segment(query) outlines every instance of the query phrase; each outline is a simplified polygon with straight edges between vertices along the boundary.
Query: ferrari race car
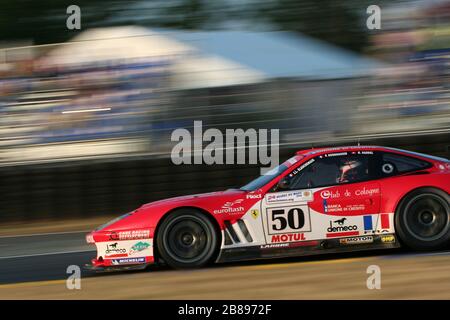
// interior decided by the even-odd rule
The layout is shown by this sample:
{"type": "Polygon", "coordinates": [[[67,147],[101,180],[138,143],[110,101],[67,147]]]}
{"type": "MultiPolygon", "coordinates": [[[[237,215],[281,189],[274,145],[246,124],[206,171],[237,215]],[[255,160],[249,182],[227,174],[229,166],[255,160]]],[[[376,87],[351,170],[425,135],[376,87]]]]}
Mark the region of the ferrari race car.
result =
{"type": "Polygon", "coordinates": [[[175,268],[203,267],[206,263],[318,254],[323,253],[393,248],[404,246],[417,250],[435,250],[447,246],[450,241],[450,162],[446,159],[392,148],[368,146],[353,146],[302,150],[279,166],[238,189],[172,198],[146,204],[98,228],[87,235],[87,242],[96,246],[97,254],[90,267],[96,270],[141,268],[154,263],[163,263],[175,268]]]}

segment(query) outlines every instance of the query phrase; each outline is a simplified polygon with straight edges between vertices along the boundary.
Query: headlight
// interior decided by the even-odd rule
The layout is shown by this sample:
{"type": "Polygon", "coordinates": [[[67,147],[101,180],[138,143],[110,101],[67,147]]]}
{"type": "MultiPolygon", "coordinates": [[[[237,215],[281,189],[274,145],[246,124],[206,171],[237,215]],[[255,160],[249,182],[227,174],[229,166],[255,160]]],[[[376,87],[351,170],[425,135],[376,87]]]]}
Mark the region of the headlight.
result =
{"type": "Polygon", "coordinates": [[[91,234],[87,234],[86,237],[86,241],[88,244],[92,244],[95,243],[94,239],[92,234],[90,233],[91,234]]]}

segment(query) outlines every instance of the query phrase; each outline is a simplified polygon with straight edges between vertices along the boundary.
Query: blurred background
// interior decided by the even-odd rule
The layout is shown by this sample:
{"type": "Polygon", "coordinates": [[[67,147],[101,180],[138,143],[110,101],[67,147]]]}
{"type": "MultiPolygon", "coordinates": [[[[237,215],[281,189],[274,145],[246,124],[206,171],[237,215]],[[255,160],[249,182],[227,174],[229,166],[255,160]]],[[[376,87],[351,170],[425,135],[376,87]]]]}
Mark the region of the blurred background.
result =
{"type": "Polygon", "coordinates": [[[141,204],[166,197],[238,187],[260,173],[255,165],[173,165],[169,155],[175,143],[169,138],[175,128],[193,128],[193,120],[203,120],[203,128],[280,129],[280,156],[282,161],[298,149],[314,146],[352,144],[380,144],[449,157],[450,135],[450,1],[440,0],[415,1],[251,0],[166,0],[162,1],[82,0],[76,2],[48,0],[3,0],[0,15],[0,223],[60,220],[119,214],[136,208],[141,204]],[[381,9],[381,30],[368,30],[366,7],[376,3],[381,9]],[[66,9],[73,3],[81,8],[81,30],[68,30],[66,9]]]}

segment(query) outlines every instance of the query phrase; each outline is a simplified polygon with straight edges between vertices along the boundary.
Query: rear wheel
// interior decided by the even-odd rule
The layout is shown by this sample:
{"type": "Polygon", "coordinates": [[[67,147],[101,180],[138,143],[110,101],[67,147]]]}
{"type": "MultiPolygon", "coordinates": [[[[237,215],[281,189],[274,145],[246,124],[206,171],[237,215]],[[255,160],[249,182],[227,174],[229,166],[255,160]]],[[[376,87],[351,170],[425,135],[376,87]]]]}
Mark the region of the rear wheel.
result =
{"type": "Polygon", "coordinates": [[[411,248],[418,250],[433,250],[442,248],[450,243],[450,222],[449,195],[442,191],[431,188],[422,188],[412,192],[403,199],[396,214],[396,227],[398,235],[404,244],[411,248]]]}
{"type": "Polygon", "coordinates": [[[218,243],[218,238],[217,233],[213,224],[205,215],[198,211],[193,209],[180,209],[170,214],[162,223],[159,228],[157,235],[157,245],[158,251],[165,262],[170,266],[176,268],[191,268],[204,266],[214,258],[218,243]]]}

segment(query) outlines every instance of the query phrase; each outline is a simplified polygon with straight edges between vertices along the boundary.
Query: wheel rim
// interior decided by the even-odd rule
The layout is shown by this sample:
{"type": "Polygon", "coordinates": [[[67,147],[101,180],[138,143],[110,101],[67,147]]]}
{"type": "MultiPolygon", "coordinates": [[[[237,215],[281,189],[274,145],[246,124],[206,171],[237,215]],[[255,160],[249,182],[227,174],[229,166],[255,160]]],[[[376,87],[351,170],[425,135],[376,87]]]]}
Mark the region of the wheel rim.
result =
{"type": "Polygon", "coordinates": [[[411,235],[422,241],[432,241],[438,239],[448,232],[450,219],[449,214],[449,207],[446,201],[437,195],[431,194],[423,194],[417,196],[410,201],[405,209],[406,214],[403,216],[404,224],[411,235]]]}
{"type": "Polygon", "coordinates": [[[193,216],[181,216],[169,222],[165,230],[166,230],[164,237],[164,244],[167,254],[173,259],[183,263],[192,263],[203,259],[208,253],[211,247],[211,233],[209,227],[203,220],[193,216]]]}

